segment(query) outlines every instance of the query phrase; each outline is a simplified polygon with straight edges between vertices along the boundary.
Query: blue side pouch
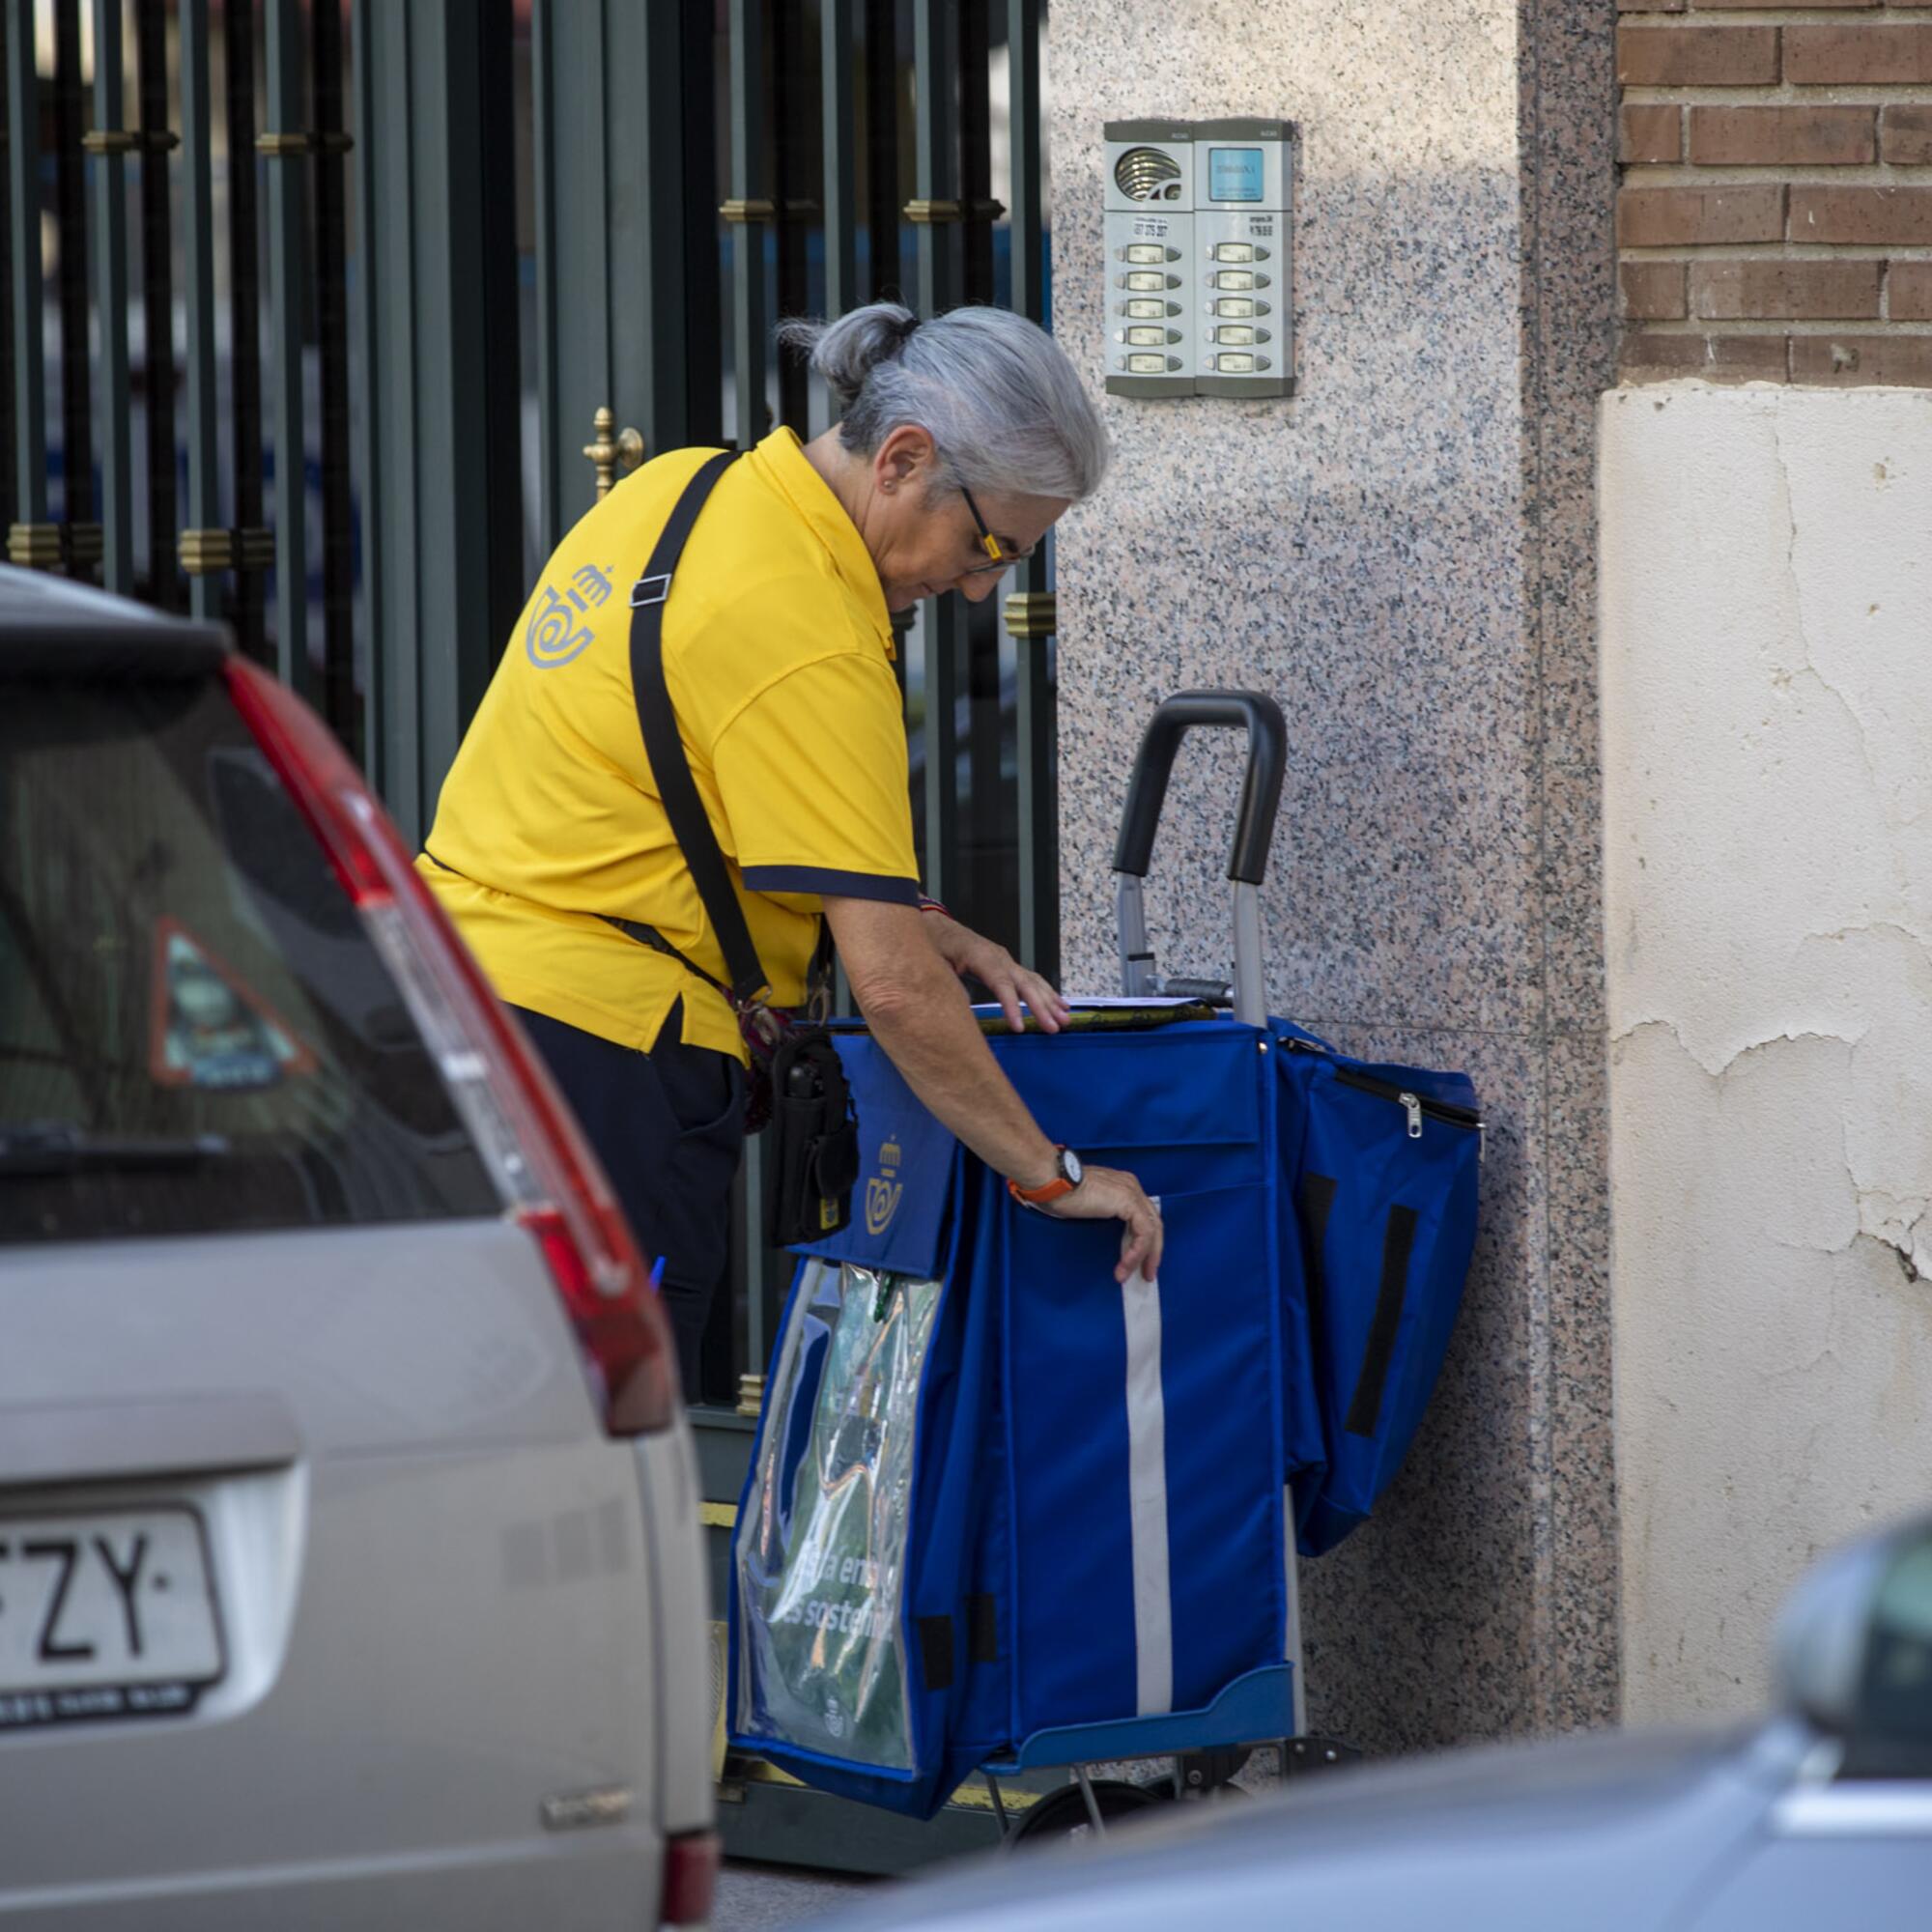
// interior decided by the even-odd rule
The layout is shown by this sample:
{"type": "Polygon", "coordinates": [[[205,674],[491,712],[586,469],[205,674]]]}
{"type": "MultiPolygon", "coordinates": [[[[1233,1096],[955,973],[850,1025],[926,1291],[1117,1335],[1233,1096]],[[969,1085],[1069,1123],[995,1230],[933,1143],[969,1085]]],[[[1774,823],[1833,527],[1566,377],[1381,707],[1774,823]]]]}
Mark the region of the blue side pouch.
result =
{"type": "Polygon", "coordinates": [[[1278,1072],[1290,1091],[1282,1139],[1296,1228],[1310,1340],[1326,1442],[1326,1468],[1296,1482],[1299,1548],[1311,1557],[1330,1549],[1368,1516],[1403,1463],[1435,1384],[1462,1300],[1476,1232],[1482,1129],[1474,1090],[1464,1075],[1350,1060],[1295,1028],[1274,1022],[1278,1072]]]}

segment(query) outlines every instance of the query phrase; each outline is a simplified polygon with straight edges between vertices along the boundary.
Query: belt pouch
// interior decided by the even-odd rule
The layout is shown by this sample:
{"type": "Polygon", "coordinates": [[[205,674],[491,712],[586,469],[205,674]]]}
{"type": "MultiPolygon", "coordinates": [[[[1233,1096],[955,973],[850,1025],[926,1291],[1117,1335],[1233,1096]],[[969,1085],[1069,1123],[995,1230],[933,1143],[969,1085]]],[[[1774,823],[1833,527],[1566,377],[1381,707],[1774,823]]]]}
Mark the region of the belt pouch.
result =
{"type": "Polygon", "coordinates": [[[859,1169],[859,1129],[848,1080],[829,1032],[816,1026],[789,1029],[781,1039],[773,1060],[773,1186],[767,1202],[767,1241],[779,1248],[820,1240],[844,1229],[850,1220],[851,1199],[859,1169]]]}

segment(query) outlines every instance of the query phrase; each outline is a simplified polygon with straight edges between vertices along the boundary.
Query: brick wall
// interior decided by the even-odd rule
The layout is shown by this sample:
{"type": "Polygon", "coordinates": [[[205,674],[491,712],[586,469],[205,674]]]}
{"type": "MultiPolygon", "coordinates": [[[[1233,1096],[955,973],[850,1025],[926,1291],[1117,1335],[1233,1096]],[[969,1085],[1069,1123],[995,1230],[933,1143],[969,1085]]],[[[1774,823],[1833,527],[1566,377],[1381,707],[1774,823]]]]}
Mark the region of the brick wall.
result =
{"type": "Polygon", "coordinates": [[[1876,0],[1619,0],[1620,185],[1617,213],[1625,378],[1932,385],[1932,4],[1906,6],[1876,0]]]}

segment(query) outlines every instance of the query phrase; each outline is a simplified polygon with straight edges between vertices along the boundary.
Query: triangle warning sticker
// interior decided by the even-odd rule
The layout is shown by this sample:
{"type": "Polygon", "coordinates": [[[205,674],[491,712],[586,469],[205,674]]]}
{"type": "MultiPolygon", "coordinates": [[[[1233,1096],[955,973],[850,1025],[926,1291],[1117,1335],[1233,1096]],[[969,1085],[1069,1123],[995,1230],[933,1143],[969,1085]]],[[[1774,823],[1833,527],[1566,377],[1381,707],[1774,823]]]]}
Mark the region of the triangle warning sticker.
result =
{"type": "Polygon", "coordinates": [[[286,1077],[313,1072],[315,1056],[268,1003],[203,942],[173,918],[162,916],[155,922],[151,1008],[150,1072],[156,1084],[237,1092],[257,1091],[277,1086],[286,1077]]]}

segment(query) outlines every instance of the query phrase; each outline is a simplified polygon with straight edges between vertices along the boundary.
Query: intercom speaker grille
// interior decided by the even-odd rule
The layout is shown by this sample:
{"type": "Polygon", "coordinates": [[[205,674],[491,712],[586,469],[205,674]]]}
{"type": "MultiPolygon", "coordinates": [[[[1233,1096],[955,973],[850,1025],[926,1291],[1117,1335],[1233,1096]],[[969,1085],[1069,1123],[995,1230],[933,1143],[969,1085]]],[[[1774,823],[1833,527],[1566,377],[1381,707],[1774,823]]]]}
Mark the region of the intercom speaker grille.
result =
{"type": "Polygon", "coordinates": [[[1121,156],[1115,171],[1116,185],[1131,200],[1144,201],[1154,199],[1165,185],[1179,179],[1181,172],[1179,162],[1166,153],[1151,147],[1138,147],[1129,150],[1121,156]]]}

